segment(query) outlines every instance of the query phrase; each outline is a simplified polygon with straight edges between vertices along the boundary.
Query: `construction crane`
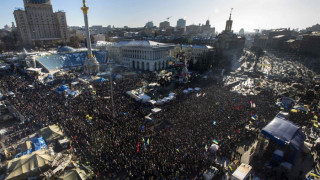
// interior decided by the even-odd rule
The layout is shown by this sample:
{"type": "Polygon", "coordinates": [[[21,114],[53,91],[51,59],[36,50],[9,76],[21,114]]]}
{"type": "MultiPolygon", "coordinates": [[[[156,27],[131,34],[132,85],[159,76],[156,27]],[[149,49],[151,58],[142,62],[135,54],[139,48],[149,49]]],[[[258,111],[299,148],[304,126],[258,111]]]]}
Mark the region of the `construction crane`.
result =
{"type": "Polygon", "coordinates": [[[173,16],[171,16],[167,18],[166,17],[167,21],[169,21],[169,19],[173,16]]]}

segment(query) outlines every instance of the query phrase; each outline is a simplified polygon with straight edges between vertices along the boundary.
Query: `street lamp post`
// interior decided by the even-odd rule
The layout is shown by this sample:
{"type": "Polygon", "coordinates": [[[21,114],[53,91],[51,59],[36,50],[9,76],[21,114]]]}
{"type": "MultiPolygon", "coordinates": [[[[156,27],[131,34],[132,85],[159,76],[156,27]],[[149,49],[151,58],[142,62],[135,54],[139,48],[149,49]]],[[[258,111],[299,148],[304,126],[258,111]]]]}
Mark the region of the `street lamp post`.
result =
{"type": "Polygon", "coordinates": [[[110,75],[109,73],[110,85],[111,94],[112,108],[112,112],[113,118],[115,118],[115,114],[114,103],[113,92],[113,88],[112,75],[111,74],[112,70],[110,62],[110,58],[109,61],[109,69],[110,75]]]}

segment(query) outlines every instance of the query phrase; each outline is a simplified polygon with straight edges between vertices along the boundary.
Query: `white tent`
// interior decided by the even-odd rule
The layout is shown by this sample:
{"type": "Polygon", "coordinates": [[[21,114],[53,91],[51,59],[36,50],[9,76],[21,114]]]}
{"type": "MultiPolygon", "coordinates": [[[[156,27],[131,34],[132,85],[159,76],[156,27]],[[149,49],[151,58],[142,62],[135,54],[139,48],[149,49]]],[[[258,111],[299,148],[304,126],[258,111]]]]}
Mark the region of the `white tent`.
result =
{"type": "Polygon", "coordinates": [[[140,98],[141,102],[145,103],[146,102],[150,101],[151,99],[151,97],[145,94],[141,95],[140,98]]]}
{"type": "Polygon", "coordinates": [[[7,180],[16,179],[26,179],[24,178],[40,175],[40,173],[45,171],[49,169],[48,163],[54,160],[53,159],[46,151],[47,150],[38,150],[40,151],[36,151],[31,154],[25,155],[19,158],[14,159],[8,162],[7,169],[7,180]]]}

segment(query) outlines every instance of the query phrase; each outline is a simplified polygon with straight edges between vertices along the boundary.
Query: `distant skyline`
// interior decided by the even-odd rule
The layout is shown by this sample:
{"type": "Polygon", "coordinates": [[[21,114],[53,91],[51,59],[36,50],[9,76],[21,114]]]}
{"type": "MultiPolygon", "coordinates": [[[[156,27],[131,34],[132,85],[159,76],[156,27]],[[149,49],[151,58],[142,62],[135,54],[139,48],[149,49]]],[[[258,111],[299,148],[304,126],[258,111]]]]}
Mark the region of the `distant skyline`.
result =
{"type": "MultiPolygon", "coordinates": [[[[89,6],[89,26],[96,25],[122,27],[126,26],[133,27],[143,27],[147,21],[153,21],[154,25],[159,26],[159,23],[166,20],[166,18],[172,16],[169,21],[171,26],[176,26],[177,20],[181,18],[186,19],[187,25],[196,24],[204,24],[209,18],[211,26],[215,27],[217,32],[221,32],[225,27],[225,23],[229,16],[230,9],[234,8],[232,13],[233,27],[234,32],[238,32],[242,27],[246,31],[252,31],[255,29],[294,28],[304,29],[320,22],[320,15],[319,10],[320,4],[320,0],[196,0],[108,0],[87,0],[87,6],[89,6]]],[[[82,0],[52,0],[53,11],[63,10],[66,14],[68,26],[84,26],[84,22],[82,12],[80,8],[82,5],[82,0]]],[[[1,2],[0,10],[0,28],[7,24],[11,26],[11,22],[15,22],[13,12],[17,8],[23,8],[23,0],[8,0],[1,2]]]]}

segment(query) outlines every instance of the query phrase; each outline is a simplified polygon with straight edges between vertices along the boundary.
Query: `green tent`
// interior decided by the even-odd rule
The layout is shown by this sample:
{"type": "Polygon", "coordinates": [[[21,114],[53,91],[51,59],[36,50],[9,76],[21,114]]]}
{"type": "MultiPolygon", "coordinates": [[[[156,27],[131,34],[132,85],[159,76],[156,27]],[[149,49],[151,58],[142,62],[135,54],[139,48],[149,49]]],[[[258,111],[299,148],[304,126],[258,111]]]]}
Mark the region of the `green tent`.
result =
{"type": "Polygon", "coordinates": [[[63,133],[59,128],[57,125],[53,125],[40,129],[39,133],[44,139],[48,144],[51,143],[52,143],[57,140],[63,139],[64,138],[63,133]]]}

